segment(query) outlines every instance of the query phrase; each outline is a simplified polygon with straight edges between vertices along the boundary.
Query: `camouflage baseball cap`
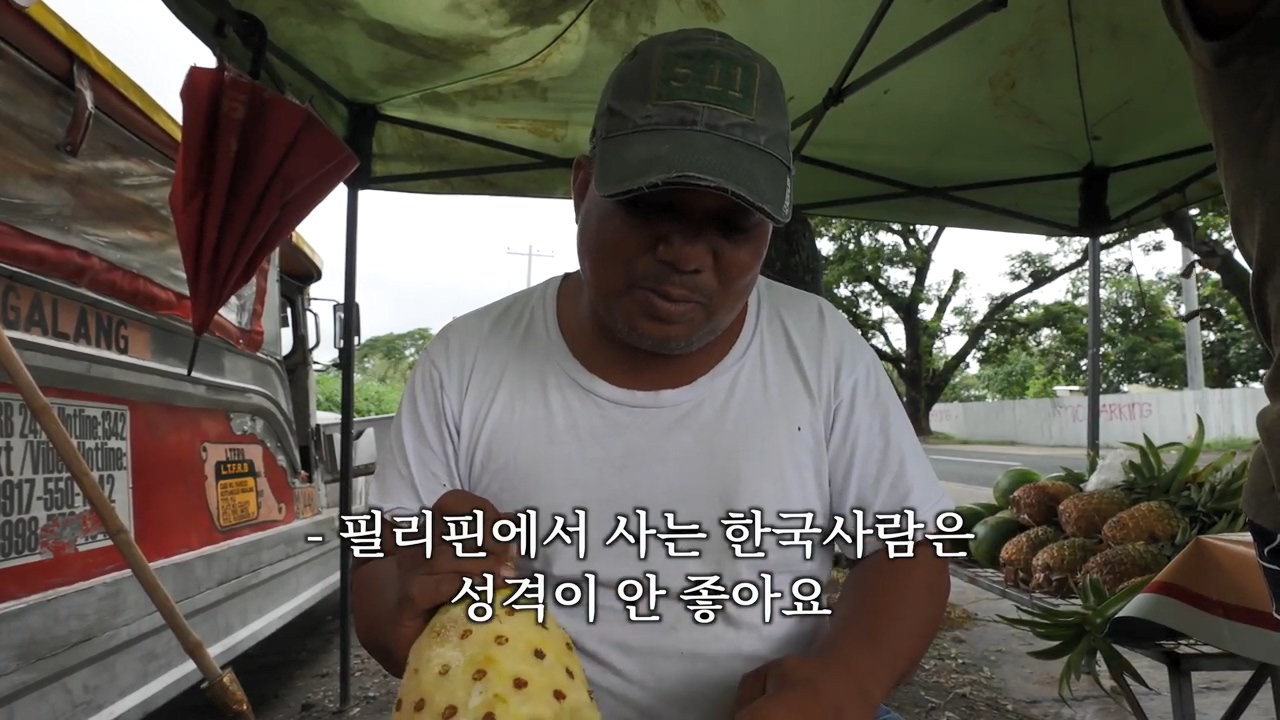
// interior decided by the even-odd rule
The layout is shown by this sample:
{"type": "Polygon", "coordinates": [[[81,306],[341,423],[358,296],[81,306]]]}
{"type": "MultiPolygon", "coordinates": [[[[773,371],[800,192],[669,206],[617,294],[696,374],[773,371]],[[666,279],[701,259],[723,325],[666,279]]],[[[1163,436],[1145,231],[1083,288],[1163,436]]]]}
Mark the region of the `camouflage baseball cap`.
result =
{"type": "Polygon", "coordinates": [[[591,137],[595,162],[594,179],[596,192],[603,197],[618,199],[665,187],[702,187],[722,192],[760,212],[777,225],[784,225],[791,217],[793,168],[787,98],[778,71],[766,58],[725,33],[707,28],[690,28],[654,35],[638,43],[613,71],[600,98],[591,137]]]}

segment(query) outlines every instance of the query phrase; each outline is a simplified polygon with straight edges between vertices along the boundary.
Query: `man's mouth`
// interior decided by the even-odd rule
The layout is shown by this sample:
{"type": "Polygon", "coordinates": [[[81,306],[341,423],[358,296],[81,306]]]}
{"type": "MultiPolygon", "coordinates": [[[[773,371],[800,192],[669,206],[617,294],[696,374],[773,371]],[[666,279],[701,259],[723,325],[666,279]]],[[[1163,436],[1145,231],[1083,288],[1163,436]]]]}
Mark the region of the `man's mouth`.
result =
{"type": "Polygon", "coordinates": [[[682,289],[662,287],[658,286],[645,286],[640,289],[655,296],[659,299],[666,302],[676,304],[704,304],[706,300],[701,296],[682,289]]]}

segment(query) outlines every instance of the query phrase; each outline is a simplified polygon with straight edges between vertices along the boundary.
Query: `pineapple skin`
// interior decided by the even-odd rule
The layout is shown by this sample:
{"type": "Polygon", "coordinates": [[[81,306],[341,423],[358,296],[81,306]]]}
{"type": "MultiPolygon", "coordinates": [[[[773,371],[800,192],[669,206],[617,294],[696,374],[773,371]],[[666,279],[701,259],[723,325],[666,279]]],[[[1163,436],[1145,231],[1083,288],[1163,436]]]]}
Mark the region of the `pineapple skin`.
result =
{"type": "Polygon", "coordinates": [[[1034,527],[1048,524],[1055,521],[1059,504],[1079,492],[1078,488],[1064,481],[1043,480],[1022,486],[1010,498],[1010,508],[1024,525],[1034,527]]]}
{"type": "Polygon", "coordinates": [[[1108,548],[1088,560],[1081,568],[1080,579],[1091,576],[1098,579],[1104,587],[1108,594],[1113,594],[1128,583],[1139,578],[1157,573],[1165,567],[1169,561],[1165,554],[1156,546],[1145,543],[1132,543],[1108,548]]]}
{"type": "Polygon", "coordinates": [[[467,611],[472,601],[460,601],[441,608],[412,647],[391,720],[602,720],[588,686],[585,672],[572,641],[547,610],[542,625],[537,622],[537,611],[500,606],[513,591],[506,588],[495,594],[492,617],[482,624],[469,619],[467,611]]]}
{"type": "Polygon", "coordinates": [[[1129,507],[1124,492],[1117,490],[1099,490],[1076,494],[1063,500],[1058,507],[1058,521],[1068,537],[1099,537],[1107,521],[1129,507]]]}
{"type": "Polygon", "coordinates": [[[1078,577],[1080,570],[1087,561],[1103,549],[1102,543],[1096,540],[1087,538],[1068,538],[1049,545],[1036,554],[1032,561],[1032,571],[1031,590],[1056,595],[1064,595],[1069,591],[1072,581],[1078,577]]]}
{"type": "Polygon", "coordinates": [[[1119,513],[1106,522],[1102,531],[1102,537],[1110,546],[1119,546],[1137,543],[1160,543],[1173,541],[1188,523],[1185,517],[1173,506],[1167,502],[1156,500],[1141,503],[1119,513]]]}
{"type": "Polygon", "coordinates": [[[1061,531],[1053,526],[1046,525],[1027,530],[1007,542],[1000,551],[1000,563],[1006,584],[1015,587],[1022,587],[1030,581],[1031,575],[1032,561],[1039,551],[1063,537],[1061,531]]]}

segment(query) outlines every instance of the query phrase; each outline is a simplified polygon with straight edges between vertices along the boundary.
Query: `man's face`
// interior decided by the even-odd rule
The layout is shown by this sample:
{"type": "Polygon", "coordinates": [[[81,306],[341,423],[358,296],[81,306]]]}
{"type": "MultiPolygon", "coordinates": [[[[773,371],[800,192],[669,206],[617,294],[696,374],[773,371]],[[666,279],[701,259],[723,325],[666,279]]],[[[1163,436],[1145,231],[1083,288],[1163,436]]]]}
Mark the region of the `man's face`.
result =
{"type": "Polygon", "coordinates": [[[707,189],[663,189],[621,200],[602,199],[593,189],[591,160],[580,156],[573,166],[573,194],[578,223],[578,254],[589,310],[621,342],[652,353],[681,354],[698,350],[722,333],[733,322],[755,285],[768,245],[772,226],[765,217],[729,197],[707,189]]]}

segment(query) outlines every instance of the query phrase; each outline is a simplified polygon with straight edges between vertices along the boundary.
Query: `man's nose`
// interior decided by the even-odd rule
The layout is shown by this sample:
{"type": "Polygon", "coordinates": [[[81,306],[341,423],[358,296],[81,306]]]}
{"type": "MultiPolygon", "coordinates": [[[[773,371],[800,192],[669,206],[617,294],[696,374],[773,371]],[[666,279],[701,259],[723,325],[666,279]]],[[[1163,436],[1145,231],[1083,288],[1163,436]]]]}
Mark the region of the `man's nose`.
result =
{"type": "Polygon", "coordinates": [[[707,268],[712,259],[711,238],[707,232],[696,228],[683,227],[685,228],[672,228],[659,235],[655,249],[655,254],[658,260],[681,272],[690,273],[699,272],[707,268]]]}

